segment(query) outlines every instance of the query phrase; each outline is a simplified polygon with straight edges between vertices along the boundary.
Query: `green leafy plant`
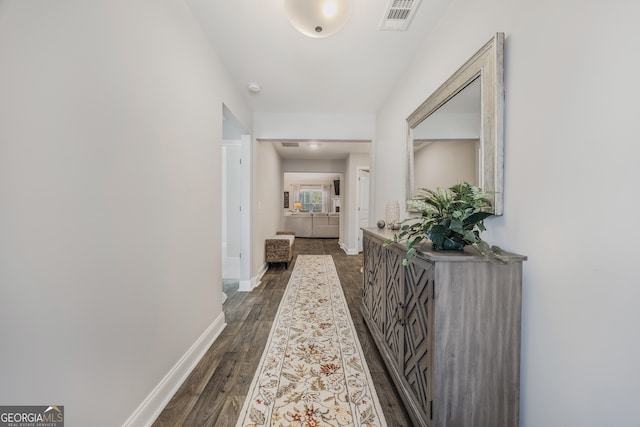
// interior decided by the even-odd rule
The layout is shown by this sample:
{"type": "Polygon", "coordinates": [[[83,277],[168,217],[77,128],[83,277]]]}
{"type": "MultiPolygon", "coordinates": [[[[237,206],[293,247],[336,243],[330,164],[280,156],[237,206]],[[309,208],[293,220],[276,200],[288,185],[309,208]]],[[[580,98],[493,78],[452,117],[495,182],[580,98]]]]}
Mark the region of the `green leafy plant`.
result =
{"type": "Polygon", "coordinates": [[[491,209],[492,205],[483,190],[465,182],[445,189],[420,189],[416,197],[408,201],[409,206],[422,214],[417,222],[406,224],[417,219],[411,218],[404,221],[400,233],[395,234],[393,239],[385,242],[387,246],[395,242],[404,243],[408,249],[406,256],[402,263],[406,266],[417,253],[417,247],[428,239],[432,242],[433,249],[437,251],[451,250],[456,251],[462,251],[466,245],[475,245],[483,255],[494,258],[501,253],[500,248],[490,246],[480,238],[480,233],[485,230],[484,220],[492,215],[491,209]]]}

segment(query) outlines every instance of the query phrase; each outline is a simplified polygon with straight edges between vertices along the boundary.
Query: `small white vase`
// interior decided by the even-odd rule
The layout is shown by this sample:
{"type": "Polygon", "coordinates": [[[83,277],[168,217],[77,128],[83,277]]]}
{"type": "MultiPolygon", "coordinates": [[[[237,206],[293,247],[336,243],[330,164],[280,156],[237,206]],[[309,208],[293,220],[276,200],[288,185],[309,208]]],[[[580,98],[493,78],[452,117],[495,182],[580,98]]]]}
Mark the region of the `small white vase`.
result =
{"type": "Polygon", "coordinates": [[[396,223],[400,221],[400,209],[399,202],[394,200],[395,201],[390,201],[386,203],[385,210],[385,220],[387,228],[391,228],[392,224],[396,223]]]}

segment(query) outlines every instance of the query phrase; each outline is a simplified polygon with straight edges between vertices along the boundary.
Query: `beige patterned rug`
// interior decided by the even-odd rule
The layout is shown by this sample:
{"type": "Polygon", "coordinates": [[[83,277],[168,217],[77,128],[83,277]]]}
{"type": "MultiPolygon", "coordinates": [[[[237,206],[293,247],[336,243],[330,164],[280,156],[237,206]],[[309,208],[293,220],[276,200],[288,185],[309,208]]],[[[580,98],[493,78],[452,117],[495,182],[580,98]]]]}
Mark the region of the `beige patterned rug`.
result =
{"type": "Polygon", "coordinates": [[[259,426],[286,427],[351,426],[384,427],[386,423],[354,327],[331,255],[299,255],[280,305],[263,355],[237,423],[237,427],[255,427],[259,426]]]}

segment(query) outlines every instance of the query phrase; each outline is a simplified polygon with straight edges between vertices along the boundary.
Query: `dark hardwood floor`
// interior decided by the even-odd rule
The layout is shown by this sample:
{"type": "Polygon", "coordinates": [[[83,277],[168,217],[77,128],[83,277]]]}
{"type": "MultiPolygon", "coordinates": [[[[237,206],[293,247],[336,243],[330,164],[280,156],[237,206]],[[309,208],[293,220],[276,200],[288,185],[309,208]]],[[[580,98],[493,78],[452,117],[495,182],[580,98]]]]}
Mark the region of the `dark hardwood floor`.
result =
{"type": "MultiPolygon", "coordinates": [[[[284,264],[274,265],[263,276],[261,285],[251,292],[237,292],[237,284],[224,284],[224,290],[229,296],[224,308],[227,326],[152,426],[201,426],[234,427],[264,349],[278,307],[294,266],[293,261],[287,270],[284,264]]],[[[339,247],[336,239],[309,239],[297,238],[294,259],[299,254],[328,254],[332,255],[375,386],[387,423],[391,427],[408,427],[412,424],[363,320],[361,312],[362,282],[362,255],[347,256],[339,247]]]]}

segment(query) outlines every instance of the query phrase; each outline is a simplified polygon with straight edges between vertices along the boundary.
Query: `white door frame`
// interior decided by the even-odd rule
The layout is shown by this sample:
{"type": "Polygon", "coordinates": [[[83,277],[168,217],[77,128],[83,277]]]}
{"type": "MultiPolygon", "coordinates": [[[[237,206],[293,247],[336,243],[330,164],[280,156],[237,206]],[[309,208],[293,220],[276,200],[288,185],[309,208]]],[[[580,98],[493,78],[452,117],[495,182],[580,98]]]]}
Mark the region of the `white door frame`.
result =
{"type": "MultiPolygon", "coordinates": [[[[371,179],[370,166],[357,166],[357,171],[356,178],[357,176],[356,189],[356,198],[355,221],[355,233],[356,249],[356,253],[362,251],[362,232],[360,228],[360,210],[361,190],[360,186],[361,172],[366,171],[369,176],[369,190],[371,185],[371,179]]],[[[370,202],[367,207],[367,211],[370,211],[370,202]]],[[[371,192],[369,191],[369,197],[371,192]]]]}
{"type": "Polygon", "coordinates": [[[248,291],[252,289],[251,280],[251,237],[252,239],[251,214],[252,209],[251,200],[252,159],[251,146],[251,135],[243,134],[241,137],[241,209],[240,213],[241,231],[240,235],[241,243],[240,273],[239,288],[240,291],[248,291]]]}

